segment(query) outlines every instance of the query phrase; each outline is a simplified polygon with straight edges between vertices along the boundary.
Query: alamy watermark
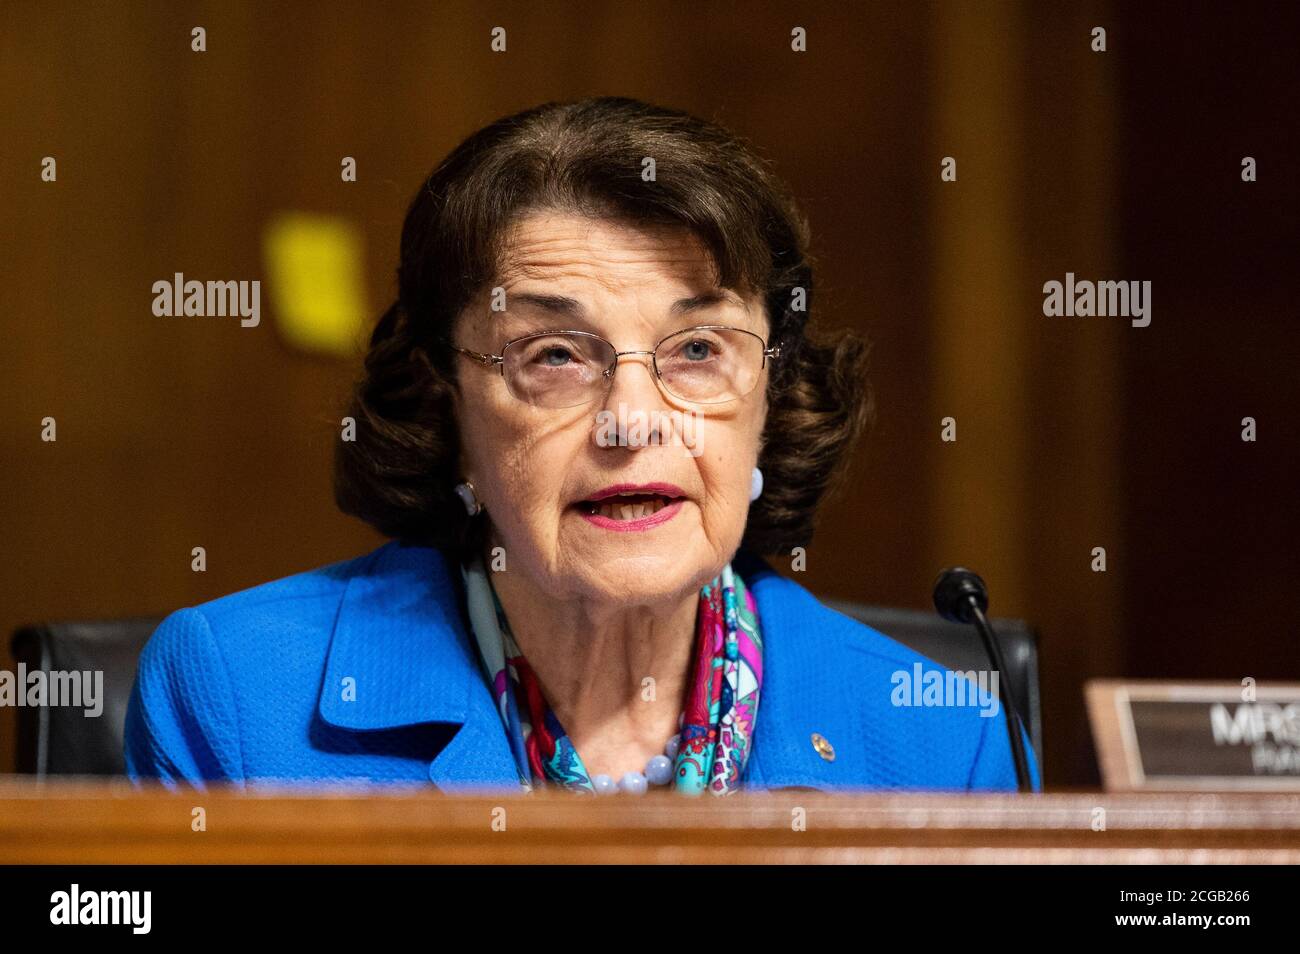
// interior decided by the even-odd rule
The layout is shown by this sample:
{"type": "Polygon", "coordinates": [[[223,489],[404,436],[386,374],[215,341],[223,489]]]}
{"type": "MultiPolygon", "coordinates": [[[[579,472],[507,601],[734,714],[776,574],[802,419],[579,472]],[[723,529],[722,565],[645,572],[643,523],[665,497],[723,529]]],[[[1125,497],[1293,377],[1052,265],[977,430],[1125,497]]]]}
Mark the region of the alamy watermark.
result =
{"type": "Polygon", "coordinates": [[[67,891],[57,891],[51,894],[50,924],[58,926],[95,925],[113,925],[130,926],[134,934],[148,934],[151,929],[151,890],[132,890],[104,891],[82,890],[78,883],[72,883],[67,891]]]}
{"type": "Polygon", "coordinates": [[[152,308],[153,314],[160,317],[205,316],[212,317],[239,316],[241,327],[256,327],[260,322],[260,281],[211,281],[185,280],[183,273],[176,272],[171,282],[160,280],[153,283],[154,298],[152,308]]]}
{"type": "Polygon", "coordinates": [[[680,444],[691,456],[699,457],[703,452],[699,423],[700,416],[697,412],[676,410],[668,411],[629,410],[625,402],[619,402],[617,412],[602,408],[595,416],[597,445],[601,447],[620,446],[636,447],[680,444]]]}
{"type": "Polygon", "coordinates": [[[1114,316],[1131,318],[1132,327],[1147,327],[1151,321],[1151,281],[1076,281],[1073,272],[1067,272],[1065,283],[1053,280],[1046,282],[1043,287],[1044,298],[1043,313],[1049,317],[1065,316],[1069,317],[1114,316]]]}
{"type": "Polygon", "coordinates": [[[910,670],[896,670],[890,678],[894,688],[891,694],[891,703],[897,707],[979,707],[981,717],[995,717],[999,710],[999,671],[970,671],[926,669],[918,661],[910,670]]]}
{"type": "Polygon", "coordinates": [[[0,669],[0,706],[23,707],[36,707],[51,706],[84,708],[84,717],[95,718],[103,714],[103,670],[70,671],[37,669],[29,673],[25,663],[19,663],[16,673],[0,669]]]}

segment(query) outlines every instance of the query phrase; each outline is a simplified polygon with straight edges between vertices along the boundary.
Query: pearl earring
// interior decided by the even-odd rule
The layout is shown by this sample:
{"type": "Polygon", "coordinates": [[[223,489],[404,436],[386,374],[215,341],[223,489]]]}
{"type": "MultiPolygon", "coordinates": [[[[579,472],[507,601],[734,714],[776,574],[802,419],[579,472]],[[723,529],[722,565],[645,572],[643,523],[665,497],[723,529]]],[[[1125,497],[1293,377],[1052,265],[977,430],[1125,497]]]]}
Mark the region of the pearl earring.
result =
{"type": "Polygon", "coordinates": [[[761,494],[763,489],[763,475],[761,470],[757,466],[753,468],[751,478],[750,501],[756,501],[761,494]]]}
{"type": "Polygon", "coordinates": [[[483,508],[481,503],[478,499],[472,483],[468,481],[463,481],[455,486],[455,492],[460,498],[466,509],[468,515],[472,517],[481,512],[483,508]]]}

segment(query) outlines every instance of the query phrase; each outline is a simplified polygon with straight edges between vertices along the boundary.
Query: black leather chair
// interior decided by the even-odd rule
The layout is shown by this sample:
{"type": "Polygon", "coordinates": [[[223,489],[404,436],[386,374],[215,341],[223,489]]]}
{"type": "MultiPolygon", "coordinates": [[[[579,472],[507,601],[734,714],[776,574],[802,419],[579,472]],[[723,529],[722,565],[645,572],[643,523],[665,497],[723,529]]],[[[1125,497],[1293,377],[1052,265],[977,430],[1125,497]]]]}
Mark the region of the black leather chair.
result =
{"type": "MultiPolygon", "coordinates": [[[[933,612],[867,605],[823,598],[825,604],[866,624],[953,671],[969,672],[990,669],[992,665],[976,627],[947,622],[933,612]]],[[[1008,678],[1022,722],[1029,736],[1042,780],[1043,762],[1037,643],[1037,634],[1024,620],[993,618],[990,622],[998,635],[1007,670],[1000,678],[1008,678]]]]}
{"type": "Polygon", "coordinates": [[[17,712],[17,771],[37,775],[124,775],[124,727],[126,710],[140,652],[162,618],[145,617],[115,620],[47,623],[23,627],[14,634],[11,651],[17,663],[25,663],[27,670],[66,671],[103,670],[103,712],[97,717],[87,717],[81,708],[62,706],[18,707],[17,712]]]}
{"type": "MultiPolygon", "coordinates": [[[[143,617],[117,620],[49,623],[24,627],[15,633],[12,644],[15,661],[25,663],[28,671],[104,670],[104,710],[98,718],[87,718],[79,707],[18,707],[17,771],[38,775],[124,775],[124,720],[139,653],[162,618],[143,617]]],[[[953,670],[968,671],[990,668],[975,628],[949,623],[931,613],[826,600],[826,604],[859,620],[953,670]]],[[[1020,620],[992,620],[1000,635],[1013,689],[1041,771],[1042,748],[1035,632],[1020,620]]]]}

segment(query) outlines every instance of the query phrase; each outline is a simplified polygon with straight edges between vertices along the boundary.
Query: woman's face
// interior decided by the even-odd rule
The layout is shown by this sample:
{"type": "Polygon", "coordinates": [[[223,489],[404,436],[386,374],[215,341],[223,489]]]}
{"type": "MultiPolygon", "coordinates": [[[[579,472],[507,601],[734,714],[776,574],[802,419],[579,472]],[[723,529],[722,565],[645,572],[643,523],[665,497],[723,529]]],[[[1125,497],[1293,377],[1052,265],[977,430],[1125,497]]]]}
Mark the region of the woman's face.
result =
{"type": "MultiPolygon", "coordinates": [[[[581,599],[632,604],[677,600],[709,581],[738,548],[747,519],[752,470],[757,461],[766,412],[766,366],[749,394],[723,404],[689,405],[660,391],[648,354],[621,356],[610,389],[585,406],[557,409],[535,406],[511,395],[499,368],[481,366],[462,356],[456,412],[462,443],[462,474],[472,481],[492,526],[492,545],[504,547],[507,571],[525,573],[539,590],[558,599],[581,599]],[[593,515],[591,498],[619,484],[670,484],[675,503],[609,504],[593,515]]],[[[698,325],[726,325],[745,329],[767,339],[768,325],[760,299],[714,288],[710,256],[688,232],[636,227],[562,213],[536,212],[520,220],[508,239],[495,304],[488,288],[461,314],[452,339],[460,347],[497,355],[510,339],[541,331],[578,330],[601,335],[619,351],[648,351],[673,332],[698,325]],[[525,296],[548,296],[548,302],[527,301],[525,296]]],[[[568,366],[564,351],[543,353],[544,374],[568,366]]],[[[696,345],[692,359],[710,351],[696,345]]]]}

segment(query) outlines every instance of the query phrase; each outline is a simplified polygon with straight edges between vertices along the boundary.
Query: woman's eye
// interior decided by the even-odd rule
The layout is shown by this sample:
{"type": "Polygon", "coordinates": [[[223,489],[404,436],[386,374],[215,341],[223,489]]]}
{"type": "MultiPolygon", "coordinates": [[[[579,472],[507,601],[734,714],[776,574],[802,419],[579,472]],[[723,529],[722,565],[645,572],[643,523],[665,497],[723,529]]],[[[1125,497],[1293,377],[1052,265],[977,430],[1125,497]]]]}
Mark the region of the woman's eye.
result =
{"type": "Polygon", "coordinates": [[[570,352],[565,348],[558,346],[553,346],[545,348],[540,354],[539,359],[540,363],[548,366],[557,367],[562,366],[567,363],[572,356],[570,352]]]}
{"type": "Polygon", "coordinates": [[[713,347],[711,343],[699,339],[695,339],[685,345],[683,349],[684,356],[689,360],[696,361],[705,360],[713,355],[713,347]]]}

